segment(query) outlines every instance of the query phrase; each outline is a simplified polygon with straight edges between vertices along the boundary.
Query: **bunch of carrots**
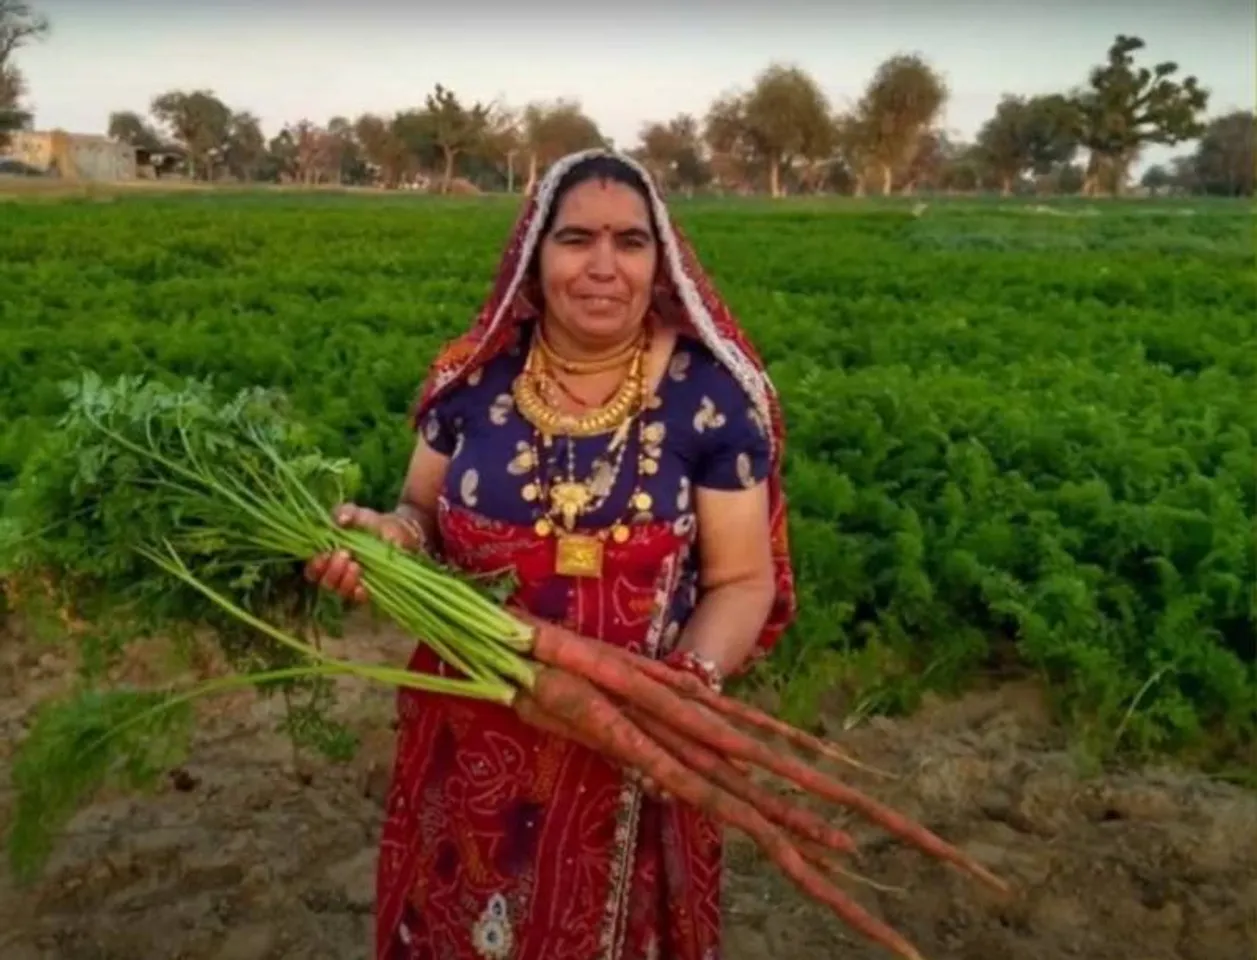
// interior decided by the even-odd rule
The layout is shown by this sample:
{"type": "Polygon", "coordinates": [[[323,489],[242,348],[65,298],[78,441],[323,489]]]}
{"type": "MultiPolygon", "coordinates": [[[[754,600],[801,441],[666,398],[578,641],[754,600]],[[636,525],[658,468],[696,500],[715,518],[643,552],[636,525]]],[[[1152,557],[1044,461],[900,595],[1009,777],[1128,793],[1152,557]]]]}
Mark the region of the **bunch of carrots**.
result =
{"type": "MultiPolygon", "coordinates": [[[[80,525],[79,535],[127,529],[127,549],[233,618],[295,653],[298,665],[238,677],[233,683],[258,683],[301,672],[354,675],[386,684],[499,702],[515,711],[522,721],[596,751],[623,768],[649,777],[672,797],[747,835],[802,892],[824,904],[855,930],[906,960],[919,960],[920,954],[905,938],[860,907],[833,882],[843,856],[856,852],[853,838],[804,805],[761,784],[757,770],[793,784],[809,796],[857,811],[900,839],[1003,892],[1007,886],[963,852],[883,804],[828,775],[799,755],[854,763],[841,750],[663,664],[513,611],[454,572],[332,521],[330,507],[341,492],[310,483],[310,456],[287,453],[274,406],[253,402],[213,408],[199,386],[179,392],[133,380],[77,392],[72,425],[101,450],[91,463],[92,483],[79,470],[73,483],[61,480],[61,503],[72,485],[84,505],[115,498],[112,522],[80,525]],[[283,559],[291,568],[317,553],[348,549],[360,564],[373,606],[434,650],[459,676],[440,676],[338,660],[248,606],[256,581],[233,595],[221,570],[231,556],[253,565],[283,559]],[[117,492],[120,477],[101,466],[113,462],[125,467],[127,481],[149,492],[141,538],[116,518],[126,505],[117,492]],[[189,566],[189,555],[204,565],[212,552],[216,586],[189,566]],[[210,457],[197,429],[199,423],[215,436],[210,457]],[[770,738],[781,737],[799,751],[782,752],[768,744],[770,738]],[[153,497],[168,497],[168,508],[154,512],[153,497]]],[[[176,700],[225,688],[219,680],[176,700]]]]}

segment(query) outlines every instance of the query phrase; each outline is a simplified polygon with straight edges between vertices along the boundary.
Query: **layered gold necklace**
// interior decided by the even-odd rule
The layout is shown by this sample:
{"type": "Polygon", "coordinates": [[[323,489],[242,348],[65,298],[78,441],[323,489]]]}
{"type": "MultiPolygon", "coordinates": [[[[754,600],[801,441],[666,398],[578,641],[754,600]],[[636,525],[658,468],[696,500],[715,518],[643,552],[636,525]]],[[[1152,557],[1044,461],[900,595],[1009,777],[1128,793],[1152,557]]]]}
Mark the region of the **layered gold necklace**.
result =
{"type": "Polygon", "coordinates": [[[647,353],[648,336],[644,331],[614,357],[588,362],[559,359],[545,340],[538,326],[523,370],[513,384],[513,396],[519,413],[545,436],[589,437],[603,434],[616,429],[629,419],[640,402],[644,383],[644,364],[647,353]],[[628,361],[628,373],[614,392],[600,405],[582,414],[572,414],[558,408],[555,395],[562,389],[550,368],[557,366],[570,374],[604,372],[628,361]]]}
{"type": "MultiPolygon", "coordinates": [[[[544,512],[534,526],[539,536],[554,536],[557,542],[555,572],[563,576],[601,577],[604,545],[608,537],[620,543],[629,538],[628,526],[621,518],[604,530],[576,533],[578,519],[599,509],[614,490],[627,454],[631,426],[646,406],[645,365],[650,339],[647,329],[614,355],[594,361],[575,361],[559,356],[537,327],[523,371],[514,382],[512,391],[517,409],[534,428],[535,436],[530,458],[535,476],[521,489],[525,501],[543,504],[544,512]],[[605,402],[584,414],[571,414],[557,408],[554,395],[561,387],[552,368],[576,375],[608,371],[627,362],[630,368],[622,382],[605,402]],[[596,458],[589,479],[576,478],[574,439],[611,433],[606,453],[596,458]],[[552,482],[541,471],[553,450],[556,436],[566,438],[566,469],[552,482]]],[[[645,512],[651,505],[650,495],[640,488],[643,470],[638,462],[637,480],[627,506],[630,511],[645,512]]]]}

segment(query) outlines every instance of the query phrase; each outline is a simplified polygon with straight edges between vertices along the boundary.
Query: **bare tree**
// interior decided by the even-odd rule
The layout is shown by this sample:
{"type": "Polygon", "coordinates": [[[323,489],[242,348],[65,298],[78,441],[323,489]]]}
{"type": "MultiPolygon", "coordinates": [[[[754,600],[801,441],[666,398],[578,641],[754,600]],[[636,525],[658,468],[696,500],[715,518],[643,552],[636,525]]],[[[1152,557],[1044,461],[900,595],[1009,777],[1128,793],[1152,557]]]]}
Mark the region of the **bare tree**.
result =
{"type": "Polygon", "coordinates": [[[15,62],[16,52],[31,43],[47,38],[51,30],[50,22],[46,17],[36,12],[32,5],[21,0],[0,0],[0,147],[6,145],[12,132],[26,128],[33,120],[32,112],[21,104],[27,91],[24,79],[15,62]]]}

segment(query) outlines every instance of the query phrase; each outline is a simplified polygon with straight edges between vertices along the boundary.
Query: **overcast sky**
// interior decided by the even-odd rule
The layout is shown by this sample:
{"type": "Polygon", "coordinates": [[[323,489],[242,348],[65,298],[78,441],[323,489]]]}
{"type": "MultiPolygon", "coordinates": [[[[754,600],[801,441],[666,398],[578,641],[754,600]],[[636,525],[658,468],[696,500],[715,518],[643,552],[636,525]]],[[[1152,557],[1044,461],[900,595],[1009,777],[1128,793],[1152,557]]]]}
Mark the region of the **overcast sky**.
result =
{"type": "Polygon", "coordinates": [[[643,122],[687,111],[701,115],[716,94],[745,85],[771,60],[791,62],[808,69],[838,106],[855,99],[879,62],[897,52],[921,52],[944,74],[952,90],[944,125],[960,136],[972,136],[1004,91],[1031,93],[1059,90],[1082,81],[1119,31],[1145,38],[1149,60],[1174,59],[1212,90],[1211,112],[1254,107],[1257,96],[1255,0],[1061,0],[1047,4],[1019,0],[773,0],[751,8],[741,0],[614,0],[493,3],[369,0],[334,6],[323,0],[34,0],[54,23],[50,38],[19,53],[40,127],[102,133],[112,109],[145,110],[153,94],[173,88],[210,88],[234,108],[254,111],[269,134],[292,121],[397,109],[418,104],[438,80],[467,99],[498,99],[517,105],[536,98],[574,97],[620,145],[632,145],[643,122]]]}

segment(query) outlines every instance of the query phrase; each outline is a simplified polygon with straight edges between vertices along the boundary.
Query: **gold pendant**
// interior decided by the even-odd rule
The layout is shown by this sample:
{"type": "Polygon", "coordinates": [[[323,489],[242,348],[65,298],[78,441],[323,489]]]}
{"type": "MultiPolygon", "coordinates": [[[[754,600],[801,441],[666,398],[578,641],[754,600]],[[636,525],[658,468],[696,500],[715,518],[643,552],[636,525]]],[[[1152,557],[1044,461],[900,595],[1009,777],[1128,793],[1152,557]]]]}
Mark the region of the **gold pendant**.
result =
{"type": "Polygon", "coordinates": [[[573,528],[578,515],[589,503],[592,498],[591,492],[584,484],[573,482],[563,482],[555,484],[551,489],[550,494],[551,505],[562,515],[564,525],[569,531],[573,528]]]}
{"type": "Polygon", "coordinates": [[[564,534],[558,537],[556,545],[556,573],[563,576],[597,578],[601,577],[603,562],[603,544],[601,540],[593,536],[564,534]]]}

